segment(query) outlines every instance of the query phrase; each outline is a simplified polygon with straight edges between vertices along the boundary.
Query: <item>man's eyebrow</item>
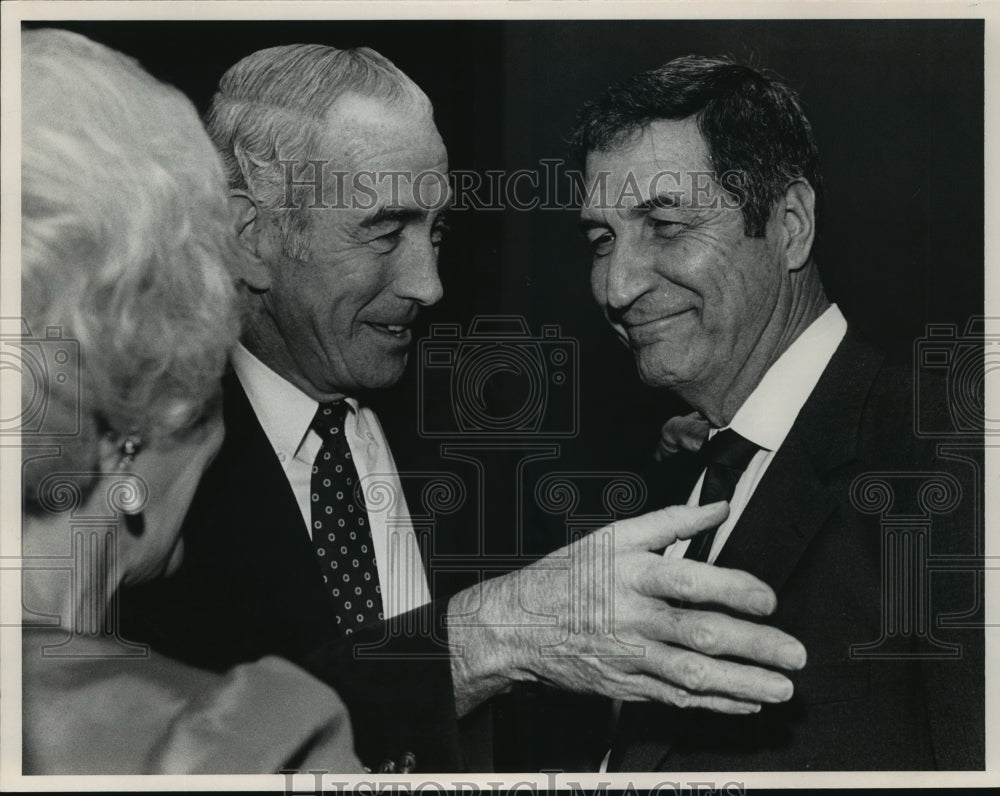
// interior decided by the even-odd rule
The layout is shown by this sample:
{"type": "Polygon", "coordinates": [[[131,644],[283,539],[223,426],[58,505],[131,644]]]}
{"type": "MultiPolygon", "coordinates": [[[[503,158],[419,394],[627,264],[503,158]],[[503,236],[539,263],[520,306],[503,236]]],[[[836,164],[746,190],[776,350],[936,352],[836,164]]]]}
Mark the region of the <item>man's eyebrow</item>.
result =
{"type": "Polygon", "coordinates": [[[360,223],[361,228],[371,228],[387,222],[395,222],[406,223],[411,221],[420,220],[426,217],[427,211],[422,209],[412,208],[391,207],[385,206],[380,208],[370,215],[364,218],[360,223]]]}
{"type": "Polygon", "coordinates": [[[607,228],[607,224],[593,219],[586,218],[582,218],[579,223],[580,232],[585,233],[590,230],[601,228],[607,228]]]}
{"type": "Polygon", "coordinates": [[[643,202],[638,204],[632,211],[636,213],[642,213],[654,209],[671,209],[681,207],[681,202],[677,195],[669,193],[658,194],[643,202]]]}

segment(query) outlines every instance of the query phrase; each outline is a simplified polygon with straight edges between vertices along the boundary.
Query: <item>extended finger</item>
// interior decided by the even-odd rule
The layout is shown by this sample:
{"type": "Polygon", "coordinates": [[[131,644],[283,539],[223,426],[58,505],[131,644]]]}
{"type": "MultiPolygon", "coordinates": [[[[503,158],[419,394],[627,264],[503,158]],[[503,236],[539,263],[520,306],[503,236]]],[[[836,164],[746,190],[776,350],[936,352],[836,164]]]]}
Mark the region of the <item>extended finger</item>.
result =
{"type": "Polygon", "coordinates": [[[776,628],[708,611],[691,608],[682,609],[665,606],[663,610],[657,611],[644,629],[653,638],[712,656],[730,656],[759,664],[795,670],[805,665],[807,654],[802,644],[790,635],[776,628]]]}
{"type": "Polygon", "coordinates": [[[625,701],[651,701],[660,702],[682,708],[702,708],[722,713],[745,715],[759,712],[761,706],[759,701],[735,699],[717,695],[695,694],[685,689],[665,683],[655,678],[642,674],[636,674],[631,678],[630,683],[635,691],[634,695],[625,697],[625,701]]]}
{"type": "Polygon", "coordinates": [[[727,503],[720,502],[702,506],[671,506],[629,519],[620,521],[615,525],[616,547],[627,547],[648,550],[662,549],[678,539],[686,539],[701,531],[718,526],[728,517],[729,508],[727,503]]]}
{"type": "Polygon", "coordinates": [[[758,578],[741,570],[718,567],[705,563],[682,558],[663,557],[651,562],[637,577],[636,588],[647,596],[672,599],[699,604],[715,604],[730,607],[742,613],[757,615],[768,615],[776,608],[777,600],[773,590],[758,578]]]}
{"type": "Polygon", "coordinates": [[[785,701],[791,697],[794,689],[790,680],[782,674],[760,667],[724,660],[720,660],[695,652],[659,644],[647,644],[643,670],[647,673],[658,677],[673,686],[682,688],[691,693],[748,701],[775,703],[785,701]]]}

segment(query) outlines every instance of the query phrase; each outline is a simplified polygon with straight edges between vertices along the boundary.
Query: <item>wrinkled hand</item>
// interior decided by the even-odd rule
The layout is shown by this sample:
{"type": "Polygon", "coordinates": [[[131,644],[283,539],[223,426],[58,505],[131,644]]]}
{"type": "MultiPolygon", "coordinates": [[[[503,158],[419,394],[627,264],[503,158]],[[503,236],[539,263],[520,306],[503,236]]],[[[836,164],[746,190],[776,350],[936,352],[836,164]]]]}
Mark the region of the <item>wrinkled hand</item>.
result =
{"type": "Polygon", "coordinates": [[[767,616],[777,603],[773,590],[750,574],[652,552],[724,521],[729,509],[726,503],[699,507],[675,506],[602,528],[524,569],[487,581],[452,598],[448,610],[449,640],[453,645],[452,665],[459,716],[518,682],[542,682],[568,691],[594,693],[630,701],[658,701],[679,706],[702,707],[729,713],[755,713],[762,702],[781,702],[792,696],[792,683],[783,675],[763,667],[798,668],[805,664],[806,651],[798,641],[777,629],[698,607],[673,607],[667,600],[723,605],[752,616],[767,616]],[[733,656],[751,663],[721,660],[716,656],[733,656]]]}
{"type": "Polygon", "coordinates": [[[665,422],[661,428],[661,436],[653,456],[655,461],[661,461],[681,450],[696,452],[700,449],[708,435],[710,424],[699,412],[693,412],[687,415],[680,415],[672,417],[665,422]]]}

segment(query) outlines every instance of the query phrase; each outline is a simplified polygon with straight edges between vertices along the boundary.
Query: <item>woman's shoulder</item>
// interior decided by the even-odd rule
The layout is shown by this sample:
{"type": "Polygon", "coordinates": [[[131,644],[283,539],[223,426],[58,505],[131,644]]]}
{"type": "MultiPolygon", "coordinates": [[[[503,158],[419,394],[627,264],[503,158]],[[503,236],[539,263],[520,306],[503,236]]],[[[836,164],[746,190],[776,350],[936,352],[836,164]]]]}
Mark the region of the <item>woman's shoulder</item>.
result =
{"type": "Polygon", "coordinates": [[[213,687],[201,689],[193,695],[185,710],[176,716],[153,763],[155,770],[166,773],[182,769],[191,773],[258,773],[277,772],[292,761],[301,769],[320,768],[330,772],[361,772],[361,765],[354,753],[352,732],[346,707],[333,690],[285,659],[269,656],[255,662],[236,666],[223,675],[213,687]]]}
{"type": "Polygon", "coordinates": [[[104,643],[103,658],[94,657],[100,650],[90,648],[88,657],[43,656],[38,645],[24,644],[24,748],[25,774],[172,774],[275,773],[290,762],[335,771],[359,771],[346,709],[334,691],[283,658],[269,657],[218,674],[194,668],[149,651],[144,657],[127,657],[125,649],[104,643]]]}

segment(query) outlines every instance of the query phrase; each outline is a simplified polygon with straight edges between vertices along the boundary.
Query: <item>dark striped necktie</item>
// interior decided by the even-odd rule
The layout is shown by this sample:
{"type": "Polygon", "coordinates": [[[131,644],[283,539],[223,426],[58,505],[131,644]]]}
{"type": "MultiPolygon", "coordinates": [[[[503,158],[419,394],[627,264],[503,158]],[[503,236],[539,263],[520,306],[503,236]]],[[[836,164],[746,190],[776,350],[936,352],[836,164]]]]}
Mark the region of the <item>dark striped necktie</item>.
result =
{"type": "MultiPolygon", "coordinates": [[[[630,702],[622,705],[608,764],[608,771],[635,771],[652,769],[667,751],[661,744],[645,737],[655,727],[655,723],[680,718],[662,704],[646,702],[630,702]]],[[[761,448],[729,428],[718,433],[702,445],[699,455],[706,468],[698,505],[732,499],[737,484],[753,457],[761,448]]],[[[711,528],[696,536],[689,545],[684,558],[706,562],[718,529],[711,528]]]]}
{"type": "MultiPolygon", "coordinates": [[[[705,475],[699,499],[699,505],[732,499],[737,484],[753,457],[762,448],[731,429],[725,429],[706,441],[699,452],[699,456],[706,467],[705,475]]],[[[701,533],[692,540],[685,554],[685,558],[703,562],[708,560],[717,529],[713,528],[701,533]]]]}

